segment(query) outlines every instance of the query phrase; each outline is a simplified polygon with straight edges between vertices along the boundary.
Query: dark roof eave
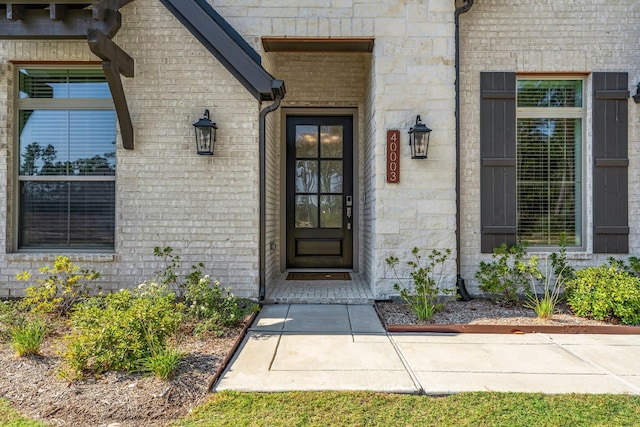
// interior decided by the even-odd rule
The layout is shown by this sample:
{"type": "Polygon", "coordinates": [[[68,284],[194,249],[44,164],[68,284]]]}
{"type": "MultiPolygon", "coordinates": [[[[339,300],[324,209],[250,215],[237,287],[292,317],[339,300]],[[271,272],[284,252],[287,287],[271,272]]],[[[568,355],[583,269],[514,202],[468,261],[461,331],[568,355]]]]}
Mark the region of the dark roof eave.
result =
{"type": "Polygon", "coordinates": [[[262,67],[259,56],[241,37],[206,1],[196,0],[160,0],[163,5],[200,41],[255,98],[261,101],[273,100],[284,97],[285,91],[284,82],[273,77],[262,67]]]}

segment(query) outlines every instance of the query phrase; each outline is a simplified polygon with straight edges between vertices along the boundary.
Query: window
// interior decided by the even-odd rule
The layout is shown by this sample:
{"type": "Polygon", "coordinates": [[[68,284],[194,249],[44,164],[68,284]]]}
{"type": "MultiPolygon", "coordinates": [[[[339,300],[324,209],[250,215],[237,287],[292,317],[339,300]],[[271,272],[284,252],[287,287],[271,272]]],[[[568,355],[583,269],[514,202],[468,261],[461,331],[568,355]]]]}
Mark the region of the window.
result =
{"type": "Polygon", "coordinates": [[[18,127],[18,176],[19,188],[18,249],[79,249],[112,250],[114,246],[115,220],[115,166],[116,115],[107,82],[101,70],[89,69],[47,69],[35,68],[19,68],[18,127]]]}
{"type": "Polygon", "coordinates": [[[516,167],[517,179],[516,184],[517,240],[532,246],[554,246],[560,244],[562,234],[566,236],[566,246],[582,246],[582,182],[583,86],[582,80],[517,79],[516,167]]]}
{"type": "Polygon", "coordinates": [[[593,253],[621,254],[629,252],[628,141],[628,72],[594,72],[588,77],[566,77],[536,78],[532,76],[518,76],[513,72],[480,72],[480,194],[481,252],[488,253],[503,244],[510,246],[525,240],[532,246],[547,247],[557,245],[562,231],[568,236],[567,244],[589,251],[591,241],[593,253]],[[585,157],[583,135],[587,114],[591,120],[591,164],[588,189],[583,181],[582,165],[585,157]],[[591,83],[590,110],[586,111],[584,89],[587,80],[591,83]],[[585,204],[594,207],[589,213],[582,210],[585,204]],[[583,227],[589,221],[593,227],[583,227]],[[585,196],[589,203],[582,203],[585,196]]]}

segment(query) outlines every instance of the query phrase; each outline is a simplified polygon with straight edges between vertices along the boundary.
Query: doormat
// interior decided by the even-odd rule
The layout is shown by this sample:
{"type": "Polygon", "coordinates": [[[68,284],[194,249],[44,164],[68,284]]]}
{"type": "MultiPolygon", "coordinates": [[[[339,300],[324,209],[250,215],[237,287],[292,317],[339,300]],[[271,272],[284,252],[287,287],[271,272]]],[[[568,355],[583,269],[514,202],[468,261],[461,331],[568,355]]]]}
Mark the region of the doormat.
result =
{"type": "Polygon", "coordinates": [[[298,281],[313,280],[351,280],[351,275],[347,272],[293,272],[288,274],[286,280],[300,280],[298,281]]]}

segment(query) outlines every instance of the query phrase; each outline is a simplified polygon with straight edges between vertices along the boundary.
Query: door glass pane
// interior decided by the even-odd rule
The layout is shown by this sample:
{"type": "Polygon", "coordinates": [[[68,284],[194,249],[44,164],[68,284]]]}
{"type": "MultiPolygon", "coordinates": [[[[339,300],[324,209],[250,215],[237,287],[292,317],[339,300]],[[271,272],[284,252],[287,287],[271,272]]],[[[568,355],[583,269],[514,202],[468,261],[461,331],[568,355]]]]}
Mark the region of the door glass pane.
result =
{"type": "Polygon", "coordinates": [[[326,195],[322,195],[320,198],[321,205],[320,214],[320,228],[342,228],[342,196],[326,195]]]}
{"type": "Polygon", "coordinates": [[[296,150],[296,158],[317,158],[318,152],[318,130],[317,126],[311,125],[298,125],[296,128],[295,144],[296,150]]]}
{"type": "Polygon", "coordinates": [[[309,160],[298,160],[296,163],[296,185],[295,183],[296,193],[316,193],[318,190],[318,162],[309,160]]]}
{"type": "Polygon", "coordinates": [[[343,162],[338,160],[333,160],[329,161],[321,161],[321,193],[341,193],[343,188],[343,162]]]}
{"type": "Polygon", "coordinates": [[[333,125],[335,126],[322,126],[320,134],[321,142],[321,157],[326,158],[342,158],[343,154],[343,126],[333,125]]]}
{"type": "Polygon", "coordinates": [[[318,228],[318,197],[315,195],[296,195],[295,216],[295,228],[318,228]]]}

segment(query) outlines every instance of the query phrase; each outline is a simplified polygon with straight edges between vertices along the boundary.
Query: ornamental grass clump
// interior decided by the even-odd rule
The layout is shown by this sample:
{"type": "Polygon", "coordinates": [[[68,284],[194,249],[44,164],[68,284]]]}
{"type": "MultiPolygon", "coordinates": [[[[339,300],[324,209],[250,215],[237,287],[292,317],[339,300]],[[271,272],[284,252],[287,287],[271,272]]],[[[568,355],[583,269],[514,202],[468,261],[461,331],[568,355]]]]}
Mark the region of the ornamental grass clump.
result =
{"type": "Polygon", "coordinates": [[[184,357],[184,353],[173,347],[169,346],[160,347],[152,349],[151,355],[143,358],[136,363],[137,367],[136,370],[140,372],[149,373],[162,380],[168,380],[173,376],[184,357]]]}
{"type": "Polygon", "coordinates": [[[424,322],[430,321],[436,312],[443,307],[436,301],[441,293],[447,294],[453,291],[440,288],[440,282],[442,278],[444,269],[444,265],[451,252],[448,248],[444,252],[433,249],[424,261],[420,254],[420,250],[415,246],[411,253],[415,259],[407,261],[407,265],[412,269],[409,274],[411,281],[410,285],[405,285],[400,279],[396,269],[399,263],[399,259],[395,256],[389,256],[386,260],[387,265],[392,268],[395,276],[400,282],[394,284],[394,290],[398,291],[401,297],[416,316],[419,321],[424,322]]]}
{"type": "Polygon", "coordinates": [[[562,285],[563,281],[562,270],[557,271],[555,275],[550,274],[548,263],[546,265],[545,275],[543,275],[538,266],[538,258],[533,255],[525,265],[520,266],[530,278],[531,284],[531,288],[528,293],[527,300],[524,304],[524,307],[533,309],[539,319],[549,319],[557,312],[556,308],[560,301],[562,296],[562,285]],[[539,293],[538,283],[542,283],[542,294],[539,293]]]}
{"type": "Polygon", "coordinates": [[[34,355],[39,355],[41,347],[47,332],[47,327],[44,321],[37,319],[30,319],[11,327],[10,332],[10,339],[11,345],[16,352],[17,356],[22,357],[34,355]]]}

